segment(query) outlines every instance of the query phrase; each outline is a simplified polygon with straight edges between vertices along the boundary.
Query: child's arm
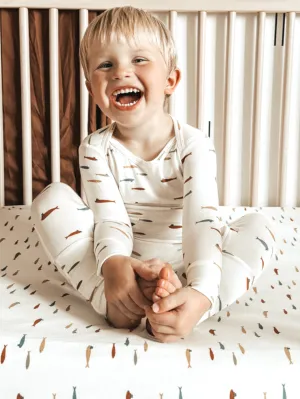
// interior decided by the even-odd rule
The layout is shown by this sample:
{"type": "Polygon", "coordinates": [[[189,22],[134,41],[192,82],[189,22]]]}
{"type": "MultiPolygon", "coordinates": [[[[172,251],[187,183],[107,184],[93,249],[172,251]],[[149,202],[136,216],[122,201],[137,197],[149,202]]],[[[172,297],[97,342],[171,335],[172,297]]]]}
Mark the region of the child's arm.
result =
{"type": "MultiPolygon", "coordinates": [[[[133,243],[133,236],[130,221],[123,200],[119,191],[115,180],[111,172],[106,159],[106,155],[100,145],[93,145],[93,140],[97,144],[98,135],[91,135],[86,138],[80,146],[79,151],[79,158],[81,175],[88,205],[93,211],[95,223],[94,230],[94,250],[96,259],[97,271],[97,275],[103,275],[106,281],[105,286],[105,293],[108,304],[110,301],[123,314],[130,319],[134,319],[134,314],[140,316],[144,315],[143,307],[149,303],[140,291],[135,278],[135,274],[132,267],[129,272],[130,264],[133,268],[133,260],[130,256],[132,251],[133,243]],[[111,275],[120,276],[122,280],[127,282],[121,285],[111,275]],[[106,262],[106,266],[105,277],[101,269],[106,262]]],[[[140,270],[143,265],[139,265],[140,270]]]]}
{"type": "Polygon", "coordinates": [[[200,292],[206,296],[213,304],[218,295],[221,275],[222,263],[222,239],[220,229],[221,223],[217,216],[217,208],[219,205],[218,192],[216,178],[217,167],[214,146],[210,138],[204,136],[202,132],[199,132],[199,136],[195,135],[189,139],[181,155],[183,172],[184,186],[183,213],[183,245],[184,261],[187,278],[187,285],[200,292]]]}
{"type": "Polygon", "coordinates": [[[79,161],[82,181],[88,204],[94,214],[95,223],[94,236],[94,248],[97,265],[97,274],[100,275],[102,271],[102,265],[106,259],[114,255],[119,255],[130,256],[133,248],[133,238],[131,224],[122,198],[114,178],[110,170],[103,150],[100,146],[93,145],[93,136],[88,136],[79,147],[79,161]]]}

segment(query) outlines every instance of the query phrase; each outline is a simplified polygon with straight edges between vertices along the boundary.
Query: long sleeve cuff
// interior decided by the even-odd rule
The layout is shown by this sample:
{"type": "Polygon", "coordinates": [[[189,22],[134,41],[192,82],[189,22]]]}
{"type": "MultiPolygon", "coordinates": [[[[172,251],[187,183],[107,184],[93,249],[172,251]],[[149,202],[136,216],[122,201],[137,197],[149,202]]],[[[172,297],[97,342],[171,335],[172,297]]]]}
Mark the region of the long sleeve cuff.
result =
{"type": "Polygon", "coordinates": [[[191,286],[192,288],[205,295],[211,302],[213,306],[219,293],[220,284],[221,276],[221,265],[216,265],[216,263],[212,263],[210,260],[205,263],[196,261],[188,266],[186,274],[187,274],[187,285],[191,286]]]}
{"type": "Polygon", "coordinates": [[[115,224],[111,223],[96,223],[95,228],[94,237],[97,237],[97,239],[94,243],[94,251],[96,259],[97,271],[98,276],[102,275],[102,266],[105,261],[113,255],[117,255],[130,256],[132,252],[133,244],[131,233],[131,229],[124,225],[121,227],[115,228],[115,224]]]}

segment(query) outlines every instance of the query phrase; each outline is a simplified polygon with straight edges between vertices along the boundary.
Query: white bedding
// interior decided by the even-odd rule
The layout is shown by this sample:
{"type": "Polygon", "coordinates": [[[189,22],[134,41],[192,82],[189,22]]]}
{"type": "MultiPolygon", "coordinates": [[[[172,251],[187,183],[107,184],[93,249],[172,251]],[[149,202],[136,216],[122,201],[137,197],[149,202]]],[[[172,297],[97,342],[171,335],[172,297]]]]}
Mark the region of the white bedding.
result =
{"type": "MultiPolygon", "coordinates": [[[[18,398],[33,399],[127,399],[131,397],[135,399],[194,399],[198,398],[213,399],[300,399],[300,208],[259,208],[276,221],[277,258],[264,271],[256,286],[231,306],[199,325],[191,336],[175,344],[161,344],[147,339],[144,323],[135,331],[112,329],[69,287],[45,256],[29,218],[29,209],[25,207],[0,208],[0,292],[1,296],[0,365],[0,397],[4,399],[18,398]],[[91,352],[88,368],[86,356],[91,352]]],[[[225,220],[229,221],[257,208],[237,208],[221,207],[225,220]]]]}

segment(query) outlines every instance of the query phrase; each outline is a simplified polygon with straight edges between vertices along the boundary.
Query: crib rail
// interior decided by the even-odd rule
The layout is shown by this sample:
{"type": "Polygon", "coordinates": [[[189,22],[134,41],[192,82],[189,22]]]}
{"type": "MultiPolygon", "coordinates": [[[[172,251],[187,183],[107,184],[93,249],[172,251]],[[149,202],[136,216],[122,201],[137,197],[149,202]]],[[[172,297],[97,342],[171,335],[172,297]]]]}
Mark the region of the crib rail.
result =
{"type": "MultiPolygon", "coordinates": [[[[299,47],[299,37],[295,38],[295,28],[296,12],[300,12],[300,1],[232,1],[203,0],[200,7],[206,11],[195,11],[198,2],[190,0],[184,2],[177,0],[169,0],[163,1],[151,0],[151,9],[158,11],[170,8],[168,21],[170,28],[175,37],[177,24],[178,12],[183,11],[194,12],[198,21],[198,30],[196,34],[197,50],[197,98],[196,102],[197,116],[196,126],[205,131],[204,121],[206,65],[205,59],[206,49],[207,19],[210,11],[227,12],[225,67],[224,125],[223,140],[223,163],[219,164],[220,186],[220,205],[237,205],[232,196],[233,189],[232,174],[234,167],[232,160],[234,141],[232,134],[232,128],[234,113],[232,98],[234,78],[235,40],[236,18],[238,12],[254,12],[257,18],[255,67],[254,72],[254,94],[252,99],[253,113],[250,178],[250,194],[247,205],[254,206],[262,205],[260,201],[261,173],[262,109],[262,86],[264,77],[263,64],[264,66],[266,12],[277,11],[287,11],[286,26],[286,43],[283,49],[285,61],[282,92],[280,141],[279,152],[277,193],[272,206],[298,206],[296,189],[292,191],[289,183],[291,166],[290,150],[295,144],[290,133],[291,109],[291,97],[293,74],[293,54],[296,40],[299,47]],[[257,12],[258,7],[264,11],[257,12]]],[[[25,206],[32,203],[32,168],[30,92],[30,71],[28,25],[28,7],[49,8],[50,76],[51,124],[51,178],[53,182],[60,181],[60,137],[59,114],[58,43],[58,15],[59,11],[56,7],[61,6],[62,1],[30,0],[0,0],[0,7],[19,7],[21,73],[22,103],[23,171],[23,196],[25,206]]],[[[80,129],[81,141],[87,134],[88,112],[88,95],[82,69],[80,79],[80,129]]],[[[64,2],[63,8],[79,8],[80,36],[81,38],[88,24],[88,8],[95,9],[95,1],[84,1],[64,2]]],[[[0,66],[0,206],[5,205],[4,193],[3,128],[1,74],[0,66]]],[[[121,5],[123,1],[112,0],[101,2],[101,8],[121,5]]],[[[170,100],[169,112],[174,115],[176,96],[170,100]]],[[[144,2],[136,0],[131,2],[132,5],[145,7],[144,2]]],[[[300,179],[300,172],[295,169],[293,182],[300,179]]]]}
{"type": "MultiPolygon", "coordinates": [[[[179,0],[153,0],[149,1],[141,0],[131,0],[130,5],[137,7],[146,8],[153,11],[158,11],[175,10],[183,12],[193,12],[200,9],[210,12],[226,12],[230,11],[243,12],[257,12],[261,11],[270,12],[300,12],[300,4],[298,0],[242,0],[201,0],[200,4],[198,0],[187,0],[183,1],[179,0]]],[[[76,0],[72,1],[48,0],[0,0],[0,7],[13,8],[25,7],[30,8],[49,8],[72,9],[105,9],[124,5],[124,0],[103,0],[96,4],[94,0],[76,0]]]]}

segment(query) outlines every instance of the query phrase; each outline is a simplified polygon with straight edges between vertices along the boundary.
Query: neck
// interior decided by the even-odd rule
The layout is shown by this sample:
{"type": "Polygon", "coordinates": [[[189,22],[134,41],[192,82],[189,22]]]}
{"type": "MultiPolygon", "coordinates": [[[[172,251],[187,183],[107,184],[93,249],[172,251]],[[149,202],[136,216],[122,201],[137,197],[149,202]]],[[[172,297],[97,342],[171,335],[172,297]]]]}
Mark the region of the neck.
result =
{"type": "Polygon", "coordinates": [[[114,136],[120,141],[125,142],[137,141],[141,144],[146,144],[150,142],[155,141],[162,138],[162,136],[171,136],[173,133],[173,123],[172,119],[168,113],[162,112],[156,114],[150,119],[145,121],[141,124],[132,126],[121,125],[118,123],[116,123],[116,127],[114,132],[114,136]]]}

